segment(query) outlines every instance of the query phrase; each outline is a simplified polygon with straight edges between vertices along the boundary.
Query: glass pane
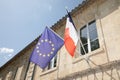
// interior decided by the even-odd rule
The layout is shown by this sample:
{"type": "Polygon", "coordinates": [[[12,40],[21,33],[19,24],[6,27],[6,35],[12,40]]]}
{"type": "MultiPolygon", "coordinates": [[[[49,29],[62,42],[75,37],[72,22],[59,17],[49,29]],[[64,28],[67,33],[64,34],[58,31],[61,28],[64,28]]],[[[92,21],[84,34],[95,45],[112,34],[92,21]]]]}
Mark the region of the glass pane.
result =
{"type": "Polygon", "coordinates": [[[81,37],[81,40],[83,44],[87,43],[87,38],[83,37],[81,37]]]}
{"type": "Polygon", "coordinates": [[[80,29],[80,31],[83,35],[83,33],[87,33],[87,27],[85,25],[84,27],[80,29]]]}
{"type": "Polygon", "coordinates": [[[90,23],[88,28],[90,32],[91,31],[93,30],[96,29],[96,25],[95,21],[91,23],[90,23]]]}
{"type": "Polygon", "coordinates": [[[97,38],[98,37],[97,34],[97,30],[92,30],[94,31],[89,32],[90,40],[91,41],[97,38]]]}
{"type": "Polygon", "coordinates": [[[99,48],[99,40],[97,39],[91,42],[91,51],[95,50],[99,48]]]}
{"type": "Polygon", "coordinates": [[[57,61],[57,57],[55,57],[54,62],[54,67],[56,67],[57,61]]]}
{"type": "Polygon", "coordinates": [[[80,37],[83,44],[87,43],[87,30],[86,26],[81,29],[80,30],[80,37]]]}
{"type": "MultiPolygon", "coordinates": [[[[84,44],[84,48],[86,52],[87,54],[88,52],[88,44],[86,44],[85,46],[84,44]]],[[[85,55],[85,53],[81,45],[81,54],[84,55],[85,55]]]]}

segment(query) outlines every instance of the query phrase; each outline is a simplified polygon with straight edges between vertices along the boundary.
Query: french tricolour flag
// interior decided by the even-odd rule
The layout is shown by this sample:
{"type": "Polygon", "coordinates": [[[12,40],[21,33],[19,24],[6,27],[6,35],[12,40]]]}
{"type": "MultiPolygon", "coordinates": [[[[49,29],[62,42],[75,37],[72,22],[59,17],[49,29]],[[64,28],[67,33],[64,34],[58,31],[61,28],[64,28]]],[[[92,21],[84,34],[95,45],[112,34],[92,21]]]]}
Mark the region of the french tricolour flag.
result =
{"type": "Polygon", "coordinates": [[[78,37],[77,32],[74,25],[71,17],[69,13],[68,12],[68,17],[67,18],[65,32],[64,37],[64,41],[66,49],[73,58],[74,54],[78,40],[78,37]]]}

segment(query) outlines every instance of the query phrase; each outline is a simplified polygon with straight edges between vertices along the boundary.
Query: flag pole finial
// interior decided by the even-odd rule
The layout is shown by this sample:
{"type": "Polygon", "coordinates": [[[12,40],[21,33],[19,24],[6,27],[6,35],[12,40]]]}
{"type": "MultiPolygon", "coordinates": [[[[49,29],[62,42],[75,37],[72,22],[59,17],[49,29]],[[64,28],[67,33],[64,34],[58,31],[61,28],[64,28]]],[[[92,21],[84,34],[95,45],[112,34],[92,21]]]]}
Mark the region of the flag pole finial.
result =
{"type": "Polygon", "coordinates": [[[69,13],[68,8],[69,7],[65,6],[66,12],[69,13]]]}

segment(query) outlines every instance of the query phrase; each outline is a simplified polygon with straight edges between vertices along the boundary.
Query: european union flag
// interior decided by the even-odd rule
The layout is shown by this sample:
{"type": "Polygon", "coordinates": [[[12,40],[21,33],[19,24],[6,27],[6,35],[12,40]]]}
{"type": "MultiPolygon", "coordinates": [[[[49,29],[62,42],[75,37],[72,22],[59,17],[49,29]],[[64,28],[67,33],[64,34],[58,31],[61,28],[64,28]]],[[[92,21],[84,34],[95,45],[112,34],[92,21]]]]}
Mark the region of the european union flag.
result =
{"type": "Polygon", "coordinates": [[[60,48],[61,48],[64,43],[63,39],[62,39],[51,30],[47,27],[46,27],[44,32],[42,34],[38,41],[39,42],[35,45],[37,46],[35,47],[30,59],[31,62],[33,62],[38,65],[43,69],[46,67],[51,60],[56,54],[60,48]]]}

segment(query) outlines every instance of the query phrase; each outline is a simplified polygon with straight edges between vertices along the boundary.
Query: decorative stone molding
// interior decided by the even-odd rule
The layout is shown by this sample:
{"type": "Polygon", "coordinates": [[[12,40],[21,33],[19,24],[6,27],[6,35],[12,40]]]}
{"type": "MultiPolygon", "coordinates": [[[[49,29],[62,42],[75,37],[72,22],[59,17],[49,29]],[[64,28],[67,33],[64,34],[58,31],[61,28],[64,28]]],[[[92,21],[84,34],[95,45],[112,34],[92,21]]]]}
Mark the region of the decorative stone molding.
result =
{"type": "Polygon", "coordinates": [[[96,66],[98,67],[92,68],[91,68],[78,72],[68,75],[62,78],[59,78],[59,80],[73,80],[73,79],[78,77],[92,74],[100,72],[104,72],[108,70],[115,69],[113,68],[119,69],[120,65],[120,60],[118,61],[114,61],[101,65],[96,66]]]}

